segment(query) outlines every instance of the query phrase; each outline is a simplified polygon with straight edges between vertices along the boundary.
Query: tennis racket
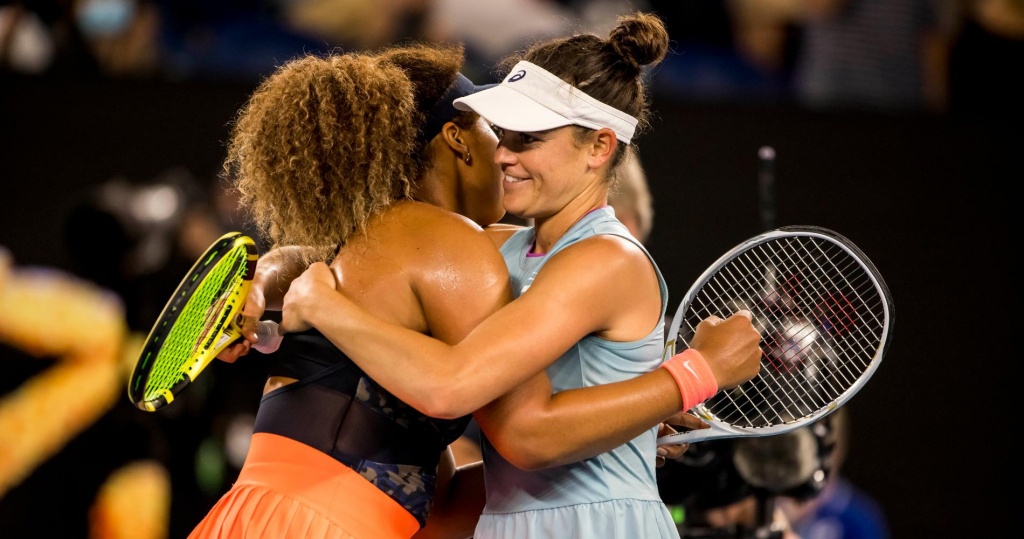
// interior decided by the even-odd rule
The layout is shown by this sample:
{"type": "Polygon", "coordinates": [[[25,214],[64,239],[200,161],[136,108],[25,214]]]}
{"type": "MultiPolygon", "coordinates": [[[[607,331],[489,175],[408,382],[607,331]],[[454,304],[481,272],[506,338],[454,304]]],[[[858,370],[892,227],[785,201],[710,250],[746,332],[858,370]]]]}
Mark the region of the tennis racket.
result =
{"type": "Polygon", "coordinates": [[[848,239],[828,229],[793,225],[761,234],[733,248],[709,267],[686,293],[673,318],[666,344],[665,359],[686,349],[698,323],[712,314],[724,319],[742,308],[751,311],[753,324],[761,334],[761,364],[758,376],[730,390],[723,391],[689,410],[711,426],[659,437],[658,445],[680,444],[720,438],[772,435],[790,431],[819,420],[848,401],[876,371],[891,340],[894,310],[891,296],[879,272],[866,255],[848,239]]]}
{"type": "MultiPolygon", "coordinates": [[[[129,380],[128,395],[133,404],[144,411],[154,411],[168,404],[198,377],[210,362],[225,348],[243,336],[238,323],[241,318],[241,309],[248,294],[258,258],[256,246],[252,239],[240,232],[230,232],[216,240],[197,261],[178,286],[149,333],[129,380]]],[[[261,340],[257,347],[276,326],[271,320],[260,325],[261,340]]]]}

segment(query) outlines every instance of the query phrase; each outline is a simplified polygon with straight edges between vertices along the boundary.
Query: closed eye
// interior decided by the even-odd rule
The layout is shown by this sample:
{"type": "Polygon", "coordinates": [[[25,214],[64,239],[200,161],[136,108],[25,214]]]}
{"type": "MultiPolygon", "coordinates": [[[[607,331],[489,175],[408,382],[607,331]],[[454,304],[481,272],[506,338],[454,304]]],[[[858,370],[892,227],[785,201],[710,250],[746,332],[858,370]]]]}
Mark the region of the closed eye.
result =
{"type": "Polygon", "coordinates": [[[495,132],[501,146],[514,151],[524,151],[531,147],[534,147],[545,140],[545,135],[549,131],[529,133],[506,130],[495,125],[491,125],[491,129],[495,132]]]}

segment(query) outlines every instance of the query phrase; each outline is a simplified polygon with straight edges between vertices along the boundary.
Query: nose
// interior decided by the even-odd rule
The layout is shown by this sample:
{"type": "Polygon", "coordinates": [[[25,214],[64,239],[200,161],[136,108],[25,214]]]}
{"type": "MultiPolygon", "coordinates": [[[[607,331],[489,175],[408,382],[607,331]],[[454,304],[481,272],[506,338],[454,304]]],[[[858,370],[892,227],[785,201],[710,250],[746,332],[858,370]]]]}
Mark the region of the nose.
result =
{"type": "Polygon", "coordinates": [[[505,166],[514,164],[516,159],[515,153],[502,144],[500,142],[497,146],[495,153],[495,162],[499,165],[505,166]]]}

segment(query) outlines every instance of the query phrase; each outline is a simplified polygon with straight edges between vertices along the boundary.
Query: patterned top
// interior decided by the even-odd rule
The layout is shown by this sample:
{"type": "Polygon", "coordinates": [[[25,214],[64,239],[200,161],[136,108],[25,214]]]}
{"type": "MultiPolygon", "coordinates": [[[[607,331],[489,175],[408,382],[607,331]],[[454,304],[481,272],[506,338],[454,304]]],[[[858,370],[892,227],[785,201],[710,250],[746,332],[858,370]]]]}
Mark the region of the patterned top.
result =
{"type": "Polygon", "coordinates": [[[423,415],[385,390],[370,378],[318,331],[309,331],[286,335],[270,363],[270,375],[295,378],[299,381],[267,393],[262,399],[257,414],[254,431],[278,434],[306,444],[331,456],[353,469],[404,507],[424,526],[435,488],[437,468],[442,451],[464,432],[470,416],[452,420],[437,419],[423,415]]]}

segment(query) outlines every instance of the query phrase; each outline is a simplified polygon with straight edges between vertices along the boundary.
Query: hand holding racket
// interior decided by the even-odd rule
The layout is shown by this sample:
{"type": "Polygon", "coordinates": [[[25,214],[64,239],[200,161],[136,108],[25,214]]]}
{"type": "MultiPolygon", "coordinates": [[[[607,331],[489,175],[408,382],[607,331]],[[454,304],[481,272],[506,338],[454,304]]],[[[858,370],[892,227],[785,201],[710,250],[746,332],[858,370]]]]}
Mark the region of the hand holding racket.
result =
{"type": "MultiPolygon", "coordinates": [[[[231,232],[216,240],[197,261],[183,279],[157,319],[144,344],[129,381],[128,392],[130,400],[141,410],[154,411],[171,402],[190,384],[223,349],[242,338],[241,309],[247,297],[258,258],[255,245],[251,238],[237,232],[231,232]]],[[[274,322],[261,322],[259,331],[264,344],[277,345],[268,334],[277,330],[274,322]]],[[[262,344],[256,343],[257,349],[267,350],[262,344]]]]}
{"type": "Polygon", "coordinates": [[[732,314],[723,320],[716,315],[710,315],[699,322],[690,341],[689,347],[700,351],[707,361],[719,389],[731,389],[759,374],[760,358],[763,352],[759,347],[761,336],[753,325],[752,312],[744,309],[732,314]]]}
{"type": "Polygon", "coordinates": [[[742,309],[751,312],[753,325],[760,333],[762,355],[757,376],[732,388],[723,390],[690,410],[711,427],[659,437],[658,445],[689,443],[708,439],[779,434],[813,423],[848,401],[876,371],[891,339],[894,309],[889,291],[874,265],[853,243],[833,231],[816,227],[785,227],[756,236],[732,249],[710,266],[685,295],[674,317],[666,345],[666,359],[688,348],[698,326],[709,317],[725,317],[742,309]]]}

